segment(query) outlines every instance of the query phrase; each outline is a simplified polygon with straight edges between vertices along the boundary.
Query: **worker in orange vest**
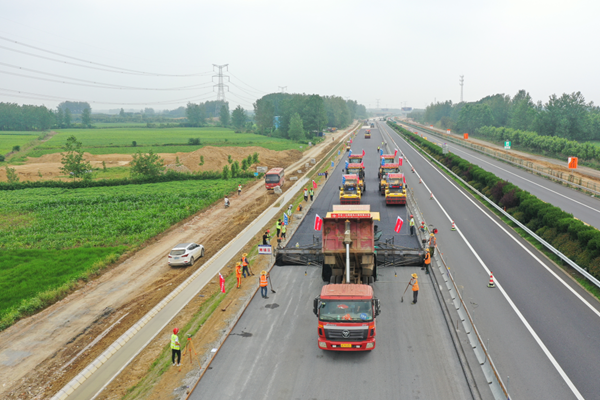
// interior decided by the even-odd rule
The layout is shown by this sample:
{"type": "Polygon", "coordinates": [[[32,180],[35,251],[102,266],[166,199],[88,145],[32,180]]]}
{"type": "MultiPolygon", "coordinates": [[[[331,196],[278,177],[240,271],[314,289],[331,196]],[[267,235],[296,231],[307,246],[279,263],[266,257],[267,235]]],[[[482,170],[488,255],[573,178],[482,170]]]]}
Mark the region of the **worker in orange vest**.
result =
{"type": "Polygon", "coordinates": [[[418,282],[418,278],[416,273],[414,273],[413,272],[411,281],[408,283],[412,286],[413,296],[413,302],[410,304],[416,304],[417,302],[419,287],[418,282]]]}
{"type": "Polygon", "coordinates": [[[426,249],[424,263],[424,267],[422,267],[422,271],[424,269],[426,270],[426,274],[429,274],[429,268],[431,261],[431,257],[429,251],[429,249],[426,249]]]}
{"type": "Polygon", "coordinates": [[[236,265],[236,271],[237,287],[239,290],[241,283],[241,277],[242,275],[241,270],[242,268],[239,262],[237,262],[236,265]]]}
{"type": "Polygon", "coordinates": [[[243,253],[241,261],[242,268],[242,272],[245,279],[246,278],[246,274],[249,276],[254,274],[249,271],[249,262],[247,258],[248,254],[247,253],[243,253]]]}
{"type": "Polygon", "coordinates": [[[264,269],[262,272],[261,270],[260,282],[261,294],[263,298],[268,299],[267,294],[267,289],[268,283],[267,279],[269,275],[264,269]]]}

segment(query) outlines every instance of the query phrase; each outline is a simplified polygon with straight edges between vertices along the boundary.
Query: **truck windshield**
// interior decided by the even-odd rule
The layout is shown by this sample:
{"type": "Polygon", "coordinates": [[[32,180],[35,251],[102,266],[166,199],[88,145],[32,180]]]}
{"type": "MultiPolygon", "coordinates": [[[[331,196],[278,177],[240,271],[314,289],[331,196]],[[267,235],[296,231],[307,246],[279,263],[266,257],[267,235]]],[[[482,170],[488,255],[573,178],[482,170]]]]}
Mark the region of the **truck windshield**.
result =
{"type": "Polygon", "coordinates": [[[319,319],[322,321],[346,321],[365,322],[373,320],[373,312],[371,302],[370,300],[322,300],[320,306],[319,319]]]}
{"type": "Polygon", "coordinates": [[[277,183],[281,180],[280,179],[279,175],[273,174],[268,174],[267,176],[266,174],[265,182],[268,183],[277,183]]]}
{"type": "Polygon", "coordinates": [[[356,174],[358,175],[360,173],[361,169],[357,168],[350,168],[346,171],[350,174],[356,174]]]}
{"type": "Polygon", "coordinates": [[[395,173],[399,172],[398,169],[399,168],[383,168],[383,172],[384,174],[391,173],[395,173]]]}

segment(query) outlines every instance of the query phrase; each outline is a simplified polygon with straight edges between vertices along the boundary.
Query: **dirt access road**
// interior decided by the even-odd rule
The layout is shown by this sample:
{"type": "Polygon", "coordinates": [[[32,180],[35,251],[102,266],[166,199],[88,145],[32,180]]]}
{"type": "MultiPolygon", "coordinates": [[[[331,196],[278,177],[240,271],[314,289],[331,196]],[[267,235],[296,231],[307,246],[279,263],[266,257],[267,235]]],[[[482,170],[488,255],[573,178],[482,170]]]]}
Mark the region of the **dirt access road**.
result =
{"type": "MultiPolygon", "coordinates": [[[[47,390],[71,379],[81,368],[92,360],[112,342],[214,254],[278,197],[266,193],[261,180],[244,189],[241,197],[233,196],[230,209],[224,209],[220,202],[173,227],[161,235],[151,240],[139,251],[132,255],[97,279],[88,283],[63,300],[38,314],[20,321],[12,327],[0,333],[0,380],[3,384],[0,388],[0,397],[10,399],[48,398],[53,392],[47,390]],[[198,261],[191,268],[169,268],[165,262],[165,257],[174,244],[191,241],[202,243],[206,250],[205,258],[198,261]],[[103,334],[102,339],[93,342],[103,334]]],[[[334,143],[328,140],[306,151],[301,159],[281,161],[278,165],[289,166],[290,176],[312,158],[316,158],[334,143]]],[[[346,132],[342,131],[335,134],[336,139],[342,137],[346,132]]]]}

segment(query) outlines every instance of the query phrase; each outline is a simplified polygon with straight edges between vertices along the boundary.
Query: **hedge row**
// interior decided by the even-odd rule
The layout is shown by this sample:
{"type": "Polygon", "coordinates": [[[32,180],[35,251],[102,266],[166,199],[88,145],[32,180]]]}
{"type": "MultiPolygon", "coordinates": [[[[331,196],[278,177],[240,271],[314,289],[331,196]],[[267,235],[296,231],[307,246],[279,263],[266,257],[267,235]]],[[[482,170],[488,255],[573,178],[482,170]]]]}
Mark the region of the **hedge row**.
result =
{"type": "Polygon", "coordinates": [[[582,222],[563,210],[539,199],[535,196],[483,169],[451,153],[443,154],[442,148],[391,122],[389,124],[393,129],[421,147],[428,153],[485,195],[541,237],[595,277],[600,279],[600,231],[582,222]]]}
{"type": "MultiPolygon", "coordinates": [[[[74,180],[64,181],[60,180],[54,181],[47,180],[39,181],[28,181],[11,183],[5,182],[0,182],[0,190],[17,190],[35,188],[62,188],[69,189],[98,187],[119,186],[137,184],[159,183],[175,181],[196,180],[208,180],[227,179],[231,178],[231,171],[225,177],[222,172],[212,171],[208,171],[189,173],[184,173],[170,170],[165,173],[155,177],[126,178],[116,179],[108,179],[92,181],[88,180],[74,180]]],[[[255,177],[253,172],[248,172],[238,171],[234,177],[247,178],[255,177]]]]}

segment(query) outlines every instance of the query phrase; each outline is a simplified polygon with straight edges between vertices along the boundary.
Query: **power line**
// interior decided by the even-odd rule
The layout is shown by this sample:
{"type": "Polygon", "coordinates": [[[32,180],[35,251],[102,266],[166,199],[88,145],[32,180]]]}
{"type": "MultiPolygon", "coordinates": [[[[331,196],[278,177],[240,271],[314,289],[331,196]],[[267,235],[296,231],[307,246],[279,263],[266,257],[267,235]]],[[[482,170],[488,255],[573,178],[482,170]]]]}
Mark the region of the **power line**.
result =
{"type": "Polygon", "coordinates": [[[239,78],[235,75],[232,73],[228,71],[231,76],[232,76],[245,85],[249,87],[255,91],[259,92],[260,93],[268,93],[265,91],[257,89],[250,85],[246,83],[239,78]]]}
{"type": "MultiPolygon", "coordinates": [[[[186,86],[171,88],[148,88],[124,86],[85,80],[45,72],[0,62],[1,65],[21,70],[65,79],[69,79],[75,81],[89,83],[96,85],[102,85],[100,86],[93,86],[96,87],[110,89],[117,89],[157,91],[167,91],[190,90],[201,88],[203,84],[190,85],[186,86]]],[[[35,79],[39,79],[39,77],[34,77],[26,75],[18,75],[25,77],[35,79]]],[[[207,87],[211,85],[210,83],[206,83],[204,87],[207,87]]],[[[4,71],[0,71],[0,73],[5,73],[4,71]]]]}
{"type": "MultiPolygon", "coordinates": [[[[44,49],[13,40],[0,35],[0,39],[16,44],[33,49],[73,60],[80,61],[90,64],[115,69],[121,71],[115,71],[105,70],[105,71],[117,73],[125,73],[139,75],[161,76],[170,77],[188,77],[205,75],[211,73],[209,72],[190,74],[163,74],[127,69],[99,63],[83,59],[44,49]]],[[[44,57],[2,46],[0,48],[1,48],[37,57],[44,58],[44,57]]],[[[90,67],[85,65],[71,64],[84,67],[90,67]]],[[[46,58],[53,61],[64,62],[63,61],[46,58]]]]}

